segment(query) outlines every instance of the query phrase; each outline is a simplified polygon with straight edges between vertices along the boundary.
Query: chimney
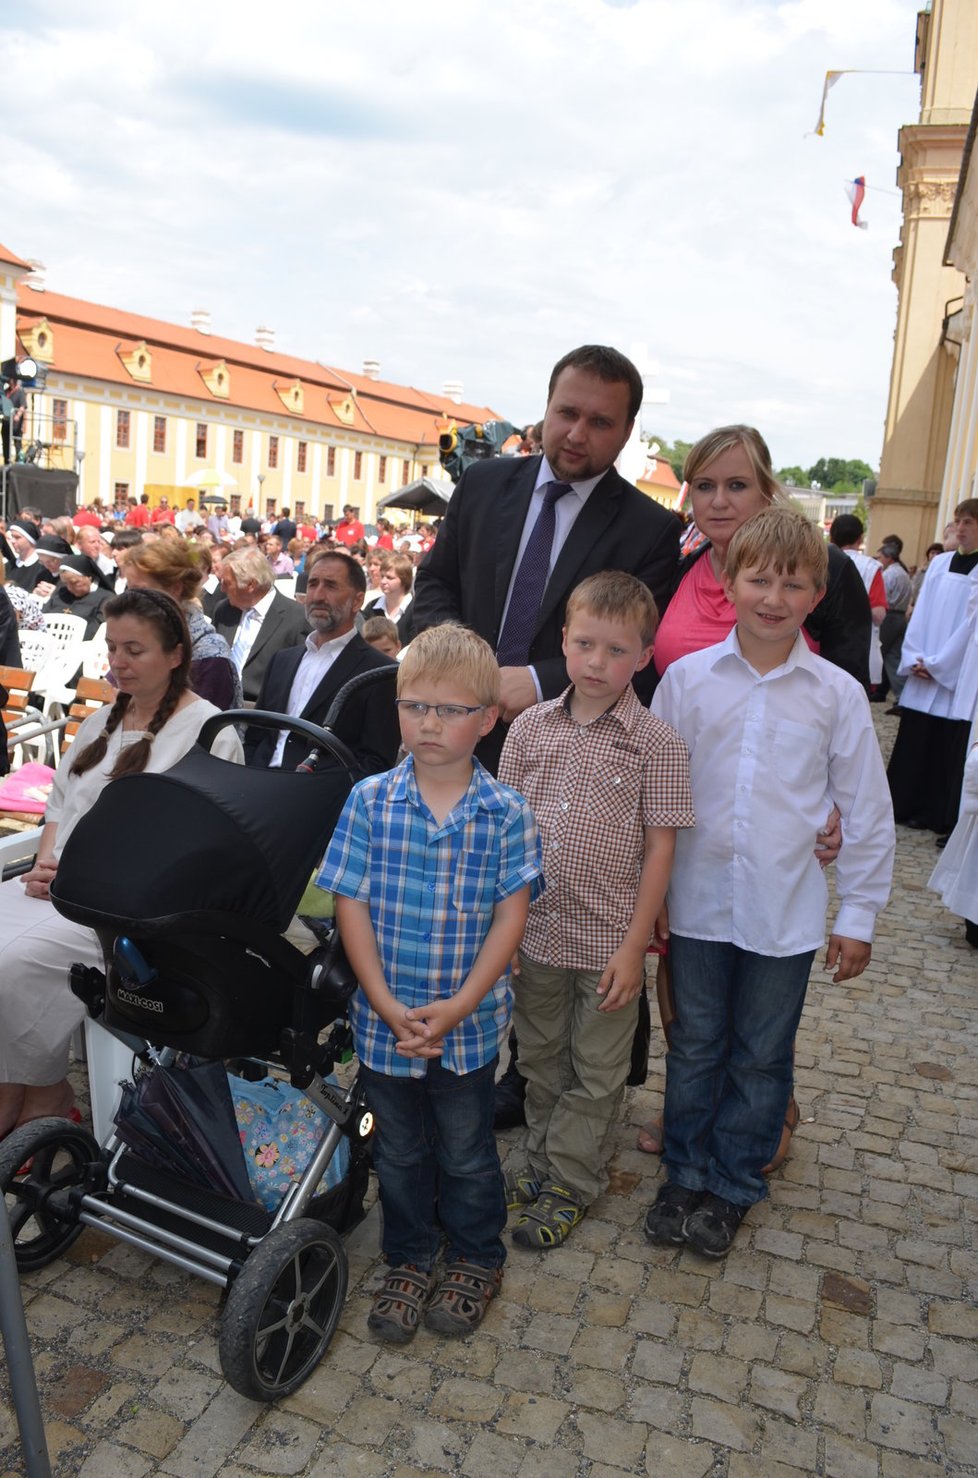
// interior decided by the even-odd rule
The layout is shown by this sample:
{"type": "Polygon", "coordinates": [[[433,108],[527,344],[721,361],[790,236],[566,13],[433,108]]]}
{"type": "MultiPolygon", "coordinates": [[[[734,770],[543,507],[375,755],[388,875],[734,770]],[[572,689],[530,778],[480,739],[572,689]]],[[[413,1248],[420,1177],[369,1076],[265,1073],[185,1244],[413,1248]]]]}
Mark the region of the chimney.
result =
{"type": "Polygon", "coordinates": [[[461,404],[463,397],[463,382],[456,380],[444,381],[442,394],[449,400],[456,404],[461,404]]]}
{"type": "Polygon", "coordinates": [[[191,315],[191,327],[199,332],[203,334],[210,334],[211,328],[211,315],[208,309],[197,308],[192,310],[191,315]]]}
{"type": "Polygon", "coordinates": [[[46,291],[46,265],[37,259],[29,258],[28,262],[31,269],[25,280],[27,285],[39,292],[46,291]]]}
{"type": "Polygon", "coordinates": [[[265,326],[259,326],[255,332],[255,345],[270,353],[274,347],[274,343],[275,335],[274,330],[265,326]]]}
{"type": "Polygon", "coordinates": [[[365,378],[374,381],[378,381],[380,377],[380,364],[379,360],[370,358],[363,361],[363,374],[365,378]]]}

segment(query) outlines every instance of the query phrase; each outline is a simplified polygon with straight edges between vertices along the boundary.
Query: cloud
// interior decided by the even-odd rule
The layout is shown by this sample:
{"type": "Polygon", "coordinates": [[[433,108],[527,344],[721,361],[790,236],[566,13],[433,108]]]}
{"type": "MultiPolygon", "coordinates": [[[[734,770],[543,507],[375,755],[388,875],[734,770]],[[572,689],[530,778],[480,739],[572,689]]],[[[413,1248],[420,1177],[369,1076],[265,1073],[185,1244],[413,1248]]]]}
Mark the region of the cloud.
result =
{"type": "Polygon", "coordinates": [[[540,0],[532,7],[504,0],[487,9],[434,0],[368,0],[347,8],[300,0],[274,14],[250,0],[172,1],[165,10],[103,0],[75,9],[41,0],[7,19],[5,113],[23,121],[0,163],[0,187],[8,204],[5,245],[47,262],[51,288],[187,323],[191,306],[209,306],[216,330],[250,340],[257,322],[273,325],[280,348],[350,368],[375,355],[386,377],[433,388],[457,376],[469,395],[520,421],[539,415],[550,365],[573,341],[647,342],[652,357],[674,367],[670,405],[650,408],[660,434],[695,434],[751,406],[783,463],[844,453],[878,458],[896,309],[889,262],[899,225],[899,199],[869,191],[866,233],[851,230],[842,182],[862,172],[872,185],[894,190],[897,127],[917,116],[916,77],[848,76],[832,91],[825,139],[810,139],[827,67],[911,68],[917,0],[633,0],[540,0]]]}

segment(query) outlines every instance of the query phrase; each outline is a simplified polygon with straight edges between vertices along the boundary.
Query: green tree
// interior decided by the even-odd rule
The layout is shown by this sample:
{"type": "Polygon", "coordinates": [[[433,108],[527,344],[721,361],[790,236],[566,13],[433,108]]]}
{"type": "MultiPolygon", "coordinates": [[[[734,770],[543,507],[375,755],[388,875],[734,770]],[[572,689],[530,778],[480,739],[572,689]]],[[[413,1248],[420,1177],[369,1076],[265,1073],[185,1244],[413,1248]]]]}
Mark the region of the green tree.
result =
{"type": "Polygon", "coordinates": [[[785,485],[803,487],[808,486],[808,475],[800,466],[790,466],[779,469],[776,474],[779,481],[785,485]]]}
{"type": "Polygon", "coordinates": [[[678,439],[671,443],[664,437],[653,435],[645,439],[650,443],[659,442],[659,450],[656,454],[659,458],[669,463],[677,478],[681,483],[683,466],[686,456],[694,443],[678,439]]]}
{"type": "Polygon", "coordinates": [[[860,489],[863,480],[875,477],[873,469],[862,459],[844,459],[836,457],[822,457],[808,471],[808,477],[811,483],[817,482],[824,490],[853,491],[860,489]]]}

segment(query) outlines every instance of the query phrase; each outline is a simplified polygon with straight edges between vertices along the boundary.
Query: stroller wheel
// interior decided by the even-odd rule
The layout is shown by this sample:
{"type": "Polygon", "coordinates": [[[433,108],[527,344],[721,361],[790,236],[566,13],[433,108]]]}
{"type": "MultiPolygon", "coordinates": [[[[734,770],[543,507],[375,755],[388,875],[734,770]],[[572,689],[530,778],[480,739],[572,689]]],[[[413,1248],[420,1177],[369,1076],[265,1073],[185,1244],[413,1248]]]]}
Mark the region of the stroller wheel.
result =
{"type": "Polygon", "coordinates": [[[24,1273],[44,1267],[69,1248],[79,1235],[83,1227],[69,1201],[69,1191],[90,1179],[92,1163],[100,1160],[100,1148],[91,1134],[69,1120],[54,1117],[34,1120],[15,1130],[0,1143],[0,1182],[10,1220],[17,1268],[24,1273]]]}
{"type": "Polygon", "coordinates": [[[272,1401],[296,1391],[317,1365],[333,1337],[346,1296],[348,1277],[347,1257],[342,1241],[331,1228],[305,1218],[276,1227],[251,1253],[229,1293],[221,1323],[219,1353],[223,1375],[237,1392],[253,1400],[272,1401]]]}

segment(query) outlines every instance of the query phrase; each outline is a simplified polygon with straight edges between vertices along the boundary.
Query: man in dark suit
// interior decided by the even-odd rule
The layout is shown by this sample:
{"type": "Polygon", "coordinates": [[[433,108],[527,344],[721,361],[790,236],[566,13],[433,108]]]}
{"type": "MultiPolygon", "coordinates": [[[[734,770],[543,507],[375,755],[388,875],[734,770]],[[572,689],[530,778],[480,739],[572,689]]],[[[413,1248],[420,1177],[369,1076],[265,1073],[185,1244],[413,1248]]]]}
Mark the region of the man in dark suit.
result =
{"type": "Polygon", "coordinates": [[[244,698],[251,703],[257,700],[267,667],[274,654],[303,640],[308,630],[304,607],[275,590],[274,575],[262,552],[253,545],[229,553],[222,562],[221,583],[226,597],[215,608],[212,622],[231,647],[231,658],[241,674],[244,698]]]}
{"type": "Polygon", "coordinates": [[[278,536],[281,542],[282,553],[289,554],[289,543],[297,536],[297,525],[291,517],[291,511],[289,507],[284,507],[279,518],[272,528],[271,532],[278,536]]]}
{"type": "MultiPolygon", "coordinates": [[[[648,586],[662,611],[677,579],[679,520],[618,475],[612,466],[628,440],[644,394],[641,375],[626,357],[608,346],[586,345],[562,357],[551,374],[542,433],[543,456],[496,458],[471,465],[459,480],[436,541],[419,568],[415,585],[414,611],[416,631],[453,619],[473,628],[492,645],[501,666],[501,720],[476,749],[477,756],[495,774],[507,726],[519,713],[539,700],[557,697],[569,683],[561,647],[566,604],[571,591],[587,576],[610,569],[631,573],[648,586]]],[[[496,1086],[496,1128],[522,1123],[525,1082],[516,1065],[517,1043],[512,1035],[510,1066],[496,1086]]],[[[640,697],[648,701],[655,679],[652,664],[634,682],[640,697]]]]}
{"type": "MultiPolygon", "coordinates": [[[[303,644],[277,651],[268,664],[257,703],[259,709],[289,714],[321,725],[338,691],[355,675],[380,668],[390,674],[390,680],[368,686],[346,701],[333,731],[352,749],[365,775],[393,768],[400,742],[395,699],[396,663],[367,644],[355,629],[355,619],[362,606],[366,588],[365,571],[348,554],[321,549],[310,552],[307,567],[307,598],[305,612],[311,628],[303,644]]],[[[309,742],[289,733],[251,728],[245,738],[246,764],[262,767],[296,768],[309,753],[309,742]]]]}
{"type": "Polygon", "coordinates": [[[413,606],[417,631],[453,619],[474,628],[499,655],[502,680],[502,722],[483,741],[476,753],[494,772],[508,723],[533,702],[558,696],[568,682],[561,643],[566,601],[574,587],[591,574],[610,569],[628,571],[644,581],[662,609],[675,583],[679,527],[677,519],[619,476],[612,466],[628,439],[642,400],[642,377],[626,357],[610,347],[587,345],[568,354],[553,368],[542,432],[543,456],[492,459],[470,465],[458,483],[436,541],[418,569],[413,606]],[[519,588],[523,561],[548,502],[548,486],[559,491],[550,517],[554,538],[543,556],[545,575],[541,596],[521,633],[512,629],[517,605],[527,610],[519,588]]]}

